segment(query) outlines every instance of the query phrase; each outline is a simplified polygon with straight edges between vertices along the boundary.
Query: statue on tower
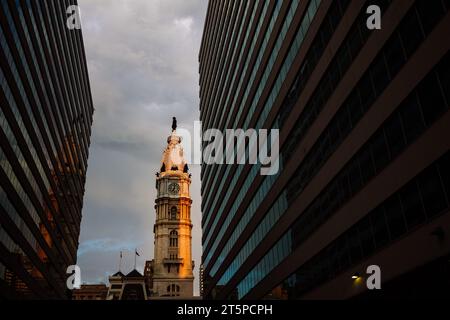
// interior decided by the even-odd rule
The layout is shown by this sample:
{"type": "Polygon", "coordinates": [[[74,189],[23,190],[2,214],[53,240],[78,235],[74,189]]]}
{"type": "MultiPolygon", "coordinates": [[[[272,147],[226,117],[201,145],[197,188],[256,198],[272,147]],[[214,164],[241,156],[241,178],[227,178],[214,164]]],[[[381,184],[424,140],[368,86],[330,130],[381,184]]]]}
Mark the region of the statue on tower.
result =
{"type": "Polygon", "coordinates": [[[172,131],[176,131],[177,127],[177,121],[176,117],[173,117],[172,130],[172,131]]]}
{"type": "Polygon", "coordinates": [[[184,157],[184,151],[181,145],[182,138],[176,134],[177,125],[177,121],[175,117],[173,117],[172,131],[171,135],[167,139],[167,146],[163,154],[161,170],[161,173],[169,171],[180,171],[185,173],[189,172],[188,171],[187,163],[184,157]]]}

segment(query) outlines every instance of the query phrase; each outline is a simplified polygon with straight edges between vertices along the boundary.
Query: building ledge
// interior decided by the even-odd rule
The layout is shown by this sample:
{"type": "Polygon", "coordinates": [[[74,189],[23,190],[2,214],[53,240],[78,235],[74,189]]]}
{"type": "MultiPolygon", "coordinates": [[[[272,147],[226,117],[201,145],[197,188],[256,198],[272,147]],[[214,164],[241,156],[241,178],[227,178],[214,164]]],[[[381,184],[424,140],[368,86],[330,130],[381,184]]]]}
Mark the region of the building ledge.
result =
{"type": "Polygon", "coordinates": [[[166,264],[177,264],[181,265],[184,264],[184,260],[183,258],[175,259],[171,259],[165,258],[167,259],[163,259],[163,263],[166,264]]]}

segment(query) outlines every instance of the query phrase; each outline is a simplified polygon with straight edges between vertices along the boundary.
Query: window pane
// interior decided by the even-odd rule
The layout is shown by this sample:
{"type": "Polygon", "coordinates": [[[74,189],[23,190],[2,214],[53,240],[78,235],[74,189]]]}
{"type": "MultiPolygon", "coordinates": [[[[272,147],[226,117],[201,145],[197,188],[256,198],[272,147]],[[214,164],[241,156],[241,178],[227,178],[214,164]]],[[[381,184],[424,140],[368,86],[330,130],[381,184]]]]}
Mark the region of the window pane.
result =
{"type": "Polygon", "coordinates": [[[429,34],[433,29],[436,24],[442,17],[444,13],[443,8],[441,1],[418,1],[417,3],[419,16],[422,23],[422,27],[424,28],[425,34],[429,34]]]}
{"type": "Polygon", "coordinates": [[[393,159],[398,156],[403,149],[405,145],[405,139],[403,134],[402,125],[399,117],[396,113],[392,118],[386,125],[385,131],[388,144],[392,160],[393,159]]]}
{"type": "Polygon", "coordinates": [[[366,257],[373,253],[374,249],[374,241],[372,232],[372,228],[369,217],[364,219],[364,220],[359,223],[359,227],[358,227],[361,244],[364,258],[365,257],[366,257]]]}
{"type": "Polygon", "coordinates": [[[424,222],[425,221],[425,217],[421,200],[417,186],[418,185],[414,182],[405,187],[405,189],[400,193],[403,208],[408,228],[408,230],[424,222]]]}
{"type": "Polygon", "coordinates": [[[384,211],[383,207],[381,207],[377,209],[371,214],[371,222],[373,226],[374,237],[375,241],[376,248],[380,248],[387,244],[389,240],[389,232],[384,211]]]}
{"type": "Polygon", "coordinates": [[[387,45],[385,52],[386,61],[391,77],[395,77],[400,70],[403,65],[405,61],[405,58],[402,46],[397,32],[393,37],[387,45]]]}
{"type": "Polygon", "coordinates": [[[439,175],[436,168],[432,168],[419,177],[419,186],[423,200],[426,214],[428,218],[433,217],[442,212],[447,206],[445,196],[439,175]]]}
{"type": "Polygon", "coordinates": [[[365,147],[360,156],[359,155],[359,160],[361,171],[363,183],[364,184],[368,183],[370,179],[374,176],[375,172],[370,149],[369,147],[365,147]]]}
{"type": "Polygon", "coordinates": [[[422,114],[415,94],[414,94],[406,100],[400,111],[405,131],[406,136],[408,143],[412,142],[423,132],[424,128],[424,124],[422,114]]]}
{"type": "Polygon", "coordinates": [[[416,50],[418,46],[423,40],[423,34],[416,14],[416,10],[414,7],[407,15],[406,19],[401,25],[399,30],[406,53],[408,57],[412,57],[411,56],[416,50]]]}
{"type": "Polygon", "coordinates": [[[362,183],[361,178],[359,165],[357,162],[351,166],[349,173],[349,179],[351,191],[353,195],[358,192],[361,187],[362,183]]]}
{"type": "Polygon", "coordinates": [[[388,200],[384,206],[387,221],[390,233],[391,239],[393,240],[400,236],[406,232],[406,228],[405,221],[403,215],[401,204],[398,196],[394,196],[393,198],[388,200]]]}
{"type": "Polygon", "coordinates": [[[426,123],[429,126],[433,124],[438,117],[440,115],[446,110],[446,106],[444,101],[436,75],[433,72],[418,88],[422,109],[426,123]]]}
{"type": "Polygon", "coordinates": [[[358,262],[362,257],[359,235],[357,230],[352,230],[349,235],[349,245],[350,251],[351,263],[354,264],[358,262]]]}
{"type": "Polygon", "coordinates": [[[377,173],[378,173],[389,163],[390,159],[384,133],[383,131],[377,133],[371,145],[372,155],[377,173]]]}
{"type": "Polygon", "coordinates": [[[371,73],[377,97],[378,96],[380,96],[388,84],[390,80],[389,78],[389,74],[384,61],[384,57],[382,54],[374,63],[371,69],[371,73]]]}
{"type": "Polygon", "coordinates": [[[439,166],[439,170],[441,177],[441,179],[444,184],[447,197],[447,201],[450,201],[450,156],[448,153],[440,162],[439,166]]]}
{"type": "Polygon", "coordinates": [[[447,108],[449,108],[450,106],[450,54],[447,54],[440,66],[438,70],[440,79],[440,82],[447,101],[447,108]]]}

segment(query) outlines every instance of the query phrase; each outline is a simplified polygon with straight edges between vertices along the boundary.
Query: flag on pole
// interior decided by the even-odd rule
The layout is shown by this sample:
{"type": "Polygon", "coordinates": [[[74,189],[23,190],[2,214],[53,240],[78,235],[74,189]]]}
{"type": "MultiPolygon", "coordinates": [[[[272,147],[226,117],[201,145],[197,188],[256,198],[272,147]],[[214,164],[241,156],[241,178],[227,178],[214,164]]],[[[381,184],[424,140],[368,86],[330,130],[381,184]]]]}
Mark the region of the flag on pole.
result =
{"type": "Polygon", "coordinates": [[[122,263],[123,254],[121,250],[120,252],[119,267],[119,271],[121,271],[122,263]]]}
{"type": "Polygon", "coordinates": [[[134,265],[134,269],[136,270],[137,260],[137,256],[141,256],[140,255],[137,250],[137,247],[135,250],[135,259],[134,263],[135,261],[134,265]]]}

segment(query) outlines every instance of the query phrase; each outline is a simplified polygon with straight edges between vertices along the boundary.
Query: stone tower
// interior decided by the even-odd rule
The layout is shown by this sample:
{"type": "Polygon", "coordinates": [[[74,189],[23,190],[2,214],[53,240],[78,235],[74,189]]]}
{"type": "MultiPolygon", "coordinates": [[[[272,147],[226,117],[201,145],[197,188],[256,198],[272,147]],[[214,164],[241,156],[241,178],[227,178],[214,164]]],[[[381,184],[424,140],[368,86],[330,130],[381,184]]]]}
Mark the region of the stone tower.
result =
{"type": "Polygon", "coordinates": [[[186,298],[193,297],[193,279],[194,261],[192,261],[191,236],[192,227],[191,218],[191,207],[192,201],[190,193],[191,176],[183,154],[183,149],[181,145],[181,137],[177,136],[176,130],[177,126],[175,117],[172,128],[172,133],[167,140],[168,145],[163,154],[160,172],[158,172],[156,181],[157,197],[155,202],[156,216],[156,222],[154,226],[155,246],[154,259],[149,265],[152,281],[152,291],[154,297],[177,297],[186,298]]]}

